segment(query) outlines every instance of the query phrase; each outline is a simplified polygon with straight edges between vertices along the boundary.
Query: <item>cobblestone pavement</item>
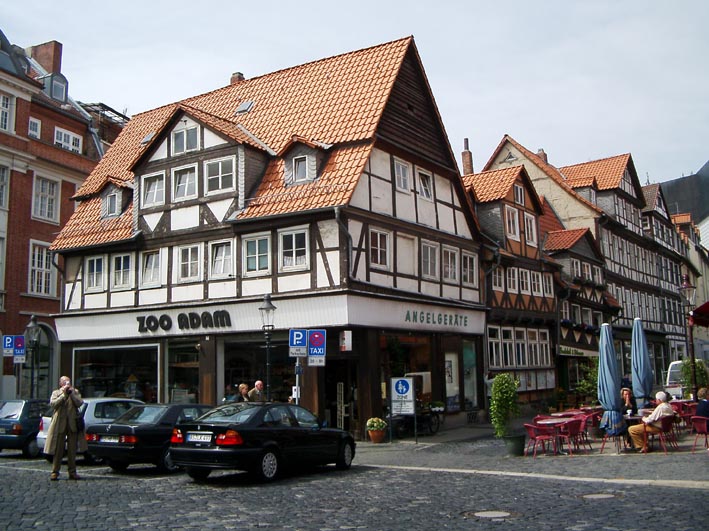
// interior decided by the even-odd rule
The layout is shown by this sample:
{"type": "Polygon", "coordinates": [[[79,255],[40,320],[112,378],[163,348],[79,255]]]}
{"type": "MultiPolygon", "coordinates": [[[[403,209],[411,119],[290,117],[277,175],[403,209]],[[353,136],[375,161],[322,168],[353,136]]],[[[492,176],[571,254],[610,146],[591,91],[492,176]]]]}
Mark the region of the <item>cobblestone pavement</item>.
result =
{"type": "Polygon", "coordinates": [[[120,475],[103,466],[79,466],[83,481],[69,482],[64,468],[59,482],[49,482],[50,465],[44,460],[25,460],[20,454],[4,451],[0,455],[0,530],[73,530],[146,529],[195,530],[242,529],[298,530],[480,530],[485,529],[669,531],[705,529],[709,512],[706,501],[709,490],[709,453],[703,449],[691,454],[692,438],[686,437],[680,452],[654,452],[647,455],[610,453],[567,456],[507,457],[504,443],[489,437],[489,429],[461,427],[435,436],[378,445],[360,441],[352,470],[343,472],[330,467],[285,476],[274,483],[262,484],[241,473],[214,473],[205,484],[193,483],[185,474],[159,475],[153,467],[132,467],[120,475]]]}

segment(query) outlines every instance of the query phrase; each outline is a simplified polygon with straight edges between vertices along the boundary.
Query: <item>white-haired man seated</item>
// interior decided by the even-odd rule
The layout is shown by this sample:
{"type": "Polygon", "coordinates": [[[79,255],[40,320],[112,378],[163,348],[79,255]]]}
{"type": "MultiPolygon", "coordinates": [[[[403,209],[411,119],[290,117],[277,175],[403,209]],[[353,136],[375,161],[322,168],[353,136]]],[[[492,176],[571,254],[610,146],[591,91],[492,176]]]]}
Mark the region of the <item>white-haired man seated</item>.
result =
{"type": "Polygon", "coordinates": [[[655,396],[658,403],[651,414],[642,418],[642,422],[629,428],[628,431],[634,447],[637,450],[647,452],[647,440],[645,436],[645,432],[652,434],[661,433],[661,418],[668,416],[674,416],[675,412],[668,402],[668,396],[664,391],[658,391],[655,396]]]}

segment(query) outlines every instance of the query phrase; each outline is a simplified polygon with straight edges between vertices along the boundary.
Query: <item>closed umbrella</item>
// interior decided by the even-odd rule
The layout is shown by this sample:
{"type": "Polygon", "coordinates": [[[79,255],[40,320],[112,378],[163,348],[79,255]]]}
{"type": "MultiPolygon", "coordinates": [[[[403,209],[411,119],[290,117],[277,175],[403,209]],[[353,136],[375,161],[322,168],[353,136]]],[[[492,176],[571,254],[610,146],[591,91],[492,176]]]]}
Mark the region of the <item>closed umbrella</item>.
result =
{"type": "Polygon", "coordinates": [[[613,343],[611,328],[609,324],[603,323],[601,329],[599,346],[598,399],[605,410],[599,426],[606,431],[606,435],[617,435],[625,432],[626,426],[621,412],[622,404],[620,393],[621,379],[613,343]]]}
{"type": "Polygon", "coordinates": [[[646,407],[651,400],[654,382],[650,359],[642,323],[641,318],[635,318],[633,324],[631,350],[632,380],[632,384],[633,392],[641,408],[646,407]]]}

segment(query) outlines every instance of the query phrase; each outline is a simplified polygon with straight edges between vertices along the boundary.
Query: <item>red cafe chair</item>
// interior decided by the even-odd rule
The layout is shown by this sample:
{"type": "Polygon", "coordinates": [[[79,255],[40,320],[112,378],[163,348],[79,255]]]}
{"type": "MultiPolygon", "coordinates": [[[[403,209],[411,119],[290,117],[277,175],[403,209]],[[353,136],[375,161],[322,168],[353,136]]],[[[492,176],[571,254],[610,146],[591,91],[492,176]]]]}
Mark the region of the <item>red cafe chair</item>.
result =
{"type": "Polygon", "coordinates": [[[581,427],[583,420],[579,418],[575,418],[566,422],[561,425],[557,434],[557,438],[561,441],[566,441],[569,456],[573,455],[572,446],[578,451],[579,449],[579,439],[581,431],[581,427]]]}
{"type": "Polygon", "coordinates": [[[537,450],[537,446],[541,445],[543,452],[546,452],[546,444],[550,442],[556,454],[556,438],[553,430],[545,427],[532,424],[524,424],[525,429],[529,438],[525,452],[526,457],[533,446],[533,457],[536,458],[537,450]]]}
{"type": "Polygon", "coordinates": [[[694,454],[697,442],[700,436],[704,435],[704,444],[705,448],[709,448],[708,432],[708,428],[709,418],[700,416],[691,416],[691,423],[696,434],[692,451],[694,454]]]}

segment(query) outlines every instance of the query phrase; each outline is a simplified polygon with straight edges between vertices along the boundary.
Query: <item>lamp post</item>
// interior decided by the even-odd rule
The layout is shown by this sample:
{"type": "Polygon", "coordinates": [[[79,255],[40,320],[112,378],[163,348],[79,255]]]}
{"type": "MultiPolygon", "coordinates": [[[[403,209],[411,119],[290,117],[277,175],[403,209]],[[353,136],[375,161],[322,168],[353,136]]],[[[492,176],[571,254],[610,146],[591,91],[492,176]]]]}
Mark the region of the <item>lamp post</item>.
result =
{"type": "Polygon", "coordinates": [[[696,287],[689,282],[689,278],[686,273],[683,277],[682,285],[679,290],[683,300],[683,305],[685,306],[688,319],[687,323],[688,345],[691,363],[691,374],[692,396],[693,400],[697,400],[697,390],[696,365],[693,332],[694,321],[693,314],[693,310],[695,302],[696,291],[696,287]]]}
{"type": "Polygon", "coordinates": [[[41,331],[41,327],[37,323],[36,315],[32,315],[28,324],[25,330],[25,334],[27,338],[27,346],[30,356],[30,398],[35,398],[35,381],[36,359],[41,331]]]}
{"type": "Polygon", "coordinates": [[[271,365],[270,361],[272,332],[274,328],[273,324],[274,320],[276,307],[271,303],[271,294],[265,294],[262,305],[258,308],[261,316],[262,326],[266,343],[266,397],[267,401],[271,401],[271,392],[270,381],[271,365]]]}

